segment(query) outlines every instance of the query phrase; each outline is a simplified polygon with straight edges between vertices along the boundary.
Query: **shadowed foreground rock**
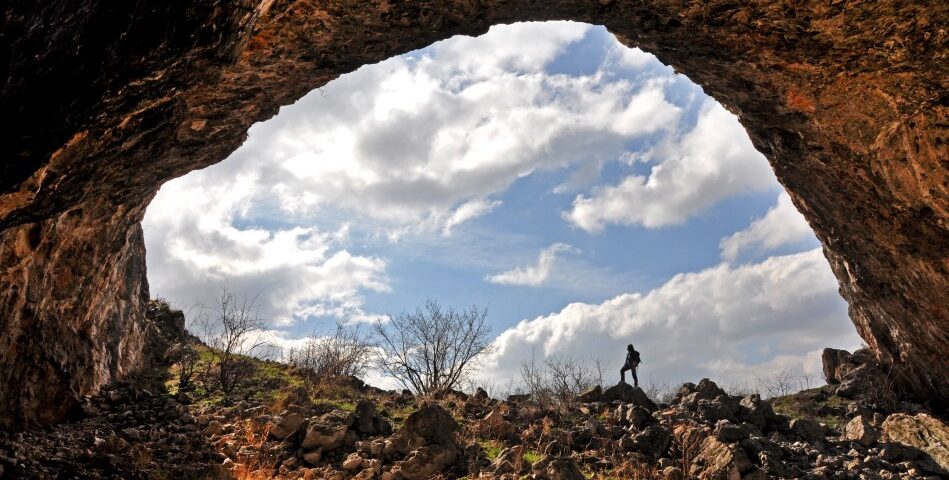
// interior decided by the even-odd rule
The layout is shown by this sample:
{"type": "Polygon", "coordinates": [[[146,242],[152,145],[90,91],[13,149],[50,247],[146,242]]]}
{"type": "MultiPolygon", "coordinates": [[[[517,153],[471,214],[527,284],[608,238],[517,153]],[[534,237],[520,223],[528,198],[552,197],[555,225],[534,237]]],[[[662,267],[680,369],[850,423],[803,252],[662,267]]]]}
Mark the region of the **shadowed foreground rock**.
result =
{"type": "Polygon", "coordinates": [[[643,48],[688,77],[736,114],[820,239],[859,333],[880,362],[893,366],[899,389],[942,408],[949,397],[948,381],[949,231],[949,128],[946,94],[949,89],[949,3],[943,1],[801,2],[607,1],[576,0],[508,1],[323,2],[312,0],[157,1],[92,2],[12,0],[0,18],[0,118],[14,119],[0,134],[0,386],[0,426],[52,422],[109,381],[123,378],[142,365],[142,322],[147,293],[140,222],[149,201],[165,181],[221,161],[244,141],[248,127],[344,73],[457,34],[480,35],[491,25],[516,21],[566,19],[604,25],[628,46],[643,48]]]}

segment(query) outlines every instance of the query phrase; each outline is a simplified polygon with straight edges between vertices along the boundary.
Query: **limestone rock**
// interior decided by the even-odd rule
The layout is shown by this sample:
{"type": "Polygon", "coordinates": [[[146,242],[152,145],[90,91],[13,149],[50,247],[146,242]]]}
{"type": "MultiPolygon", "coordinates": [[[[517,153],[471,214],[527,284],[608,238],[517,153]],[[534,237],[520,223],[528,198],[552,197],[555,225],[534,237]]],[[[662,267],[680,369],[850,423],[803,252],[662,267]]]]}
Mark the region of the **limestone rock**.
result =
{"type": "Polygon", "coordinates": [[[458,424],[448,411],[437,405],[428,405],[412,413],[406,420],[401,430],[397,433],[397,437],[394,441],[397,450],[405,454],[419,447],[429,445],[454,445],[454,436],[458,428],[458,424]]]}
{"type": "Polygon", "coordinates": [[[880,436],[879,430],[872,425],[866,419],[861,416],[856,416],[847,423],[844,429],[844,437],[849,440],[859,443],[865,447],[869,447],[879,440],[880,436]]]}
{"type": "Polygon", "coordinates": [[[900,413],[890,415],[883,423],[882,428],[885,439],[890,442],[895,442],[917,448],[931,456],[942,469],[949,471],[949,426],[938,419],[926,414],[910,415],[900,413]]]}
{"type": "Polygon", "coordinates": [[[320,417],[311,419],[308,426],[304,437],[301,443],[301,447],[305,450],[309,450],[319,448],[325,450],[331,450],[339,447],[344,444],[349,428],[352,424],[354,418],[353,414],[339,410],[335,410],[320,417]]]}
{"type": "Polygon", "coordinates": [[[633,437],[633,449],[651,458],[659,458],[665,453],[671,443],[672,435],[670,431],[665,427],[661,425],[650,425],[643,431],[633,437]]]}
{"type": "Polygon", "coordinates": [[[634,387],[625,383],[620,383],[604,391],[602,397],[604,401],[620,401],[643,407],[651,412],[657,410],[656,404],[638,387],[634,387]]]}
{"type": "Polygon", "coordinates": [[[722,442],[713,436],[705,438],[689,470],[689,474],[703,480],[734,479],[740,479],[743,473],[751,470],[754,466],[739,446],[722,442]]]}
{"type": "Polygon", "coordinates": [[[948,211],[946,200],[948,144],[944,94],[946,35],[940,26],[949,13],[946,2],[795,3],[790,8],[765,8],[751,2],[732,2],[726,9],[716,2],[438,2],[420,14],[415,2],[379,2],[370,7],[334,1],[321,8],[272,9],[270,1],[202,2],[153,2],[146,8],[90,8],[81,0],[64,0],[51,9],[43,2],[11,2],[1,19],[4,90],[0,91],[0,117],[13,119],[0,142],[0,381],[0,426],[56,422],[83,397],[142,368],[148,288],[140,223],[148,203],[165,181],[221,161],[242,144],[250,127],[343,73],[452,36],[486,31],[492,24],[558,18],[597,24],[653,53],[690,78],[737,115],[816,234],[850,308],[850,316],[876,357],[898,370],[899,387],[944,408],[949,397],[945,311],[949,281],[945,266],[948,211]]]}
{"type": "Polygon", "coordinates": [[[279,418],[270,430],[269,435],[276,439],[281,440],[285,439],[296,433],[301,427],[305,419],[300,413],[294,412],[289,412],[279,418]]]}

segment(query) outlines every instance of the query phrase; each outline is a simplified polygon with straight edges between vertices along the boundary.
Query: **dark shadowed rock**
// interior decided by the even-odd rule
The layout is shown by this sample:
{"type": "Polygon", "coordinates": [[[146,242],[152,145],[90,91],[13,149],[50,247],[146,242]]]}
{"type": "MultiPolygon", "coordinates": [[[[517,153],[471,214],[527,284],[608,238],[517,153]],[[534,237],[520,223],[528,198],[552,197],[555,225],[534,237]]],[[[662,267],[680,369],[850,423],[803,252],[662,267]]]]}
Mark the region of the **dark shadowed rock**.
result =
{"type": "Polygon", "coordinates": [[[603,392],[603,401],[620,401],[643,407],[652,412],[658,408],[656,404],[643,392],[641,388],[632,386],[626,383],[621,382],[603,392]]]}
{"type": "Polygon", "coordinates": [[[455,433],[458,428],[458,424],[449,412],[440,406],[436,405],[428,405],[411,414],[406,420],[395,441],[398,450],[405,453],[425,445],[454,445],[455,433]]]}
{"type": "Polygon", "coordinates": [[[661,425],[650,425],[641,432],[633,436],[633,449],[651,458],[655,459],[660,457],[665,453],[669,446],[672,439],[672,434],[667,428],[661,425]]]}
{"type": "Polygon", "coordinates": [[[796,435],[802,439],[809,442],[820,442],[824,440],[824,428],[815,420],[807,418],[793,419],[790,424],[791,431],[796,435]]]}
{"type": "Polygon", "coordinates": [[[377,415],[375,405],[372,401],[363,399],[356,404],[355,411],[355,429],[357,433],[364,435],[371,435],[379,432],[379,419],[377,415]]]}
{"type": "Polygon", "coordinates": [[[603,394],[602,390],[599,384],[581,393],[578,398],[581,402],[588,403],[601,401],[603,394]]]}

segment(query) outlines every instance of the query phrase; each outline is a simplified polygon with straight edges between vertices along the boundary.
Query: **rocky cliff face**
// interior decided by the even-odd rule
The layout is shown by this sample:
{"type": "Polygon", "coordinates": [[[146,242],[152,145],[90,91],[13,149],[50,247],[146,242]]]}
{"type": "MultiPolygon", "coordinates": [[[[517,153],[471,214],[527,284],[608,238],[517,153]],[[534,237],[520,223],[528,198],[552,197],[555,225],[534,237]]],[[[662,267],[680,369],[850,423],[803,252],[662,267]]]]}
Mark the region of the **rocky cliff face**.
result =
{"type": "Polygon", "coordinates": [[[949,6],[943,2],[779,2],[571,0],[531,1],[390,1],[238,0],[92,2],[15,0],[4,7],[0,27],[0,114],[16,121],[0,135],[0,367],[0,411],[12,412],[0,424],[48,421],[60,417],[70,401],[133,369],[141,355],[141,317],[147,295],[139,222],[150,199],[164,181],[222,160],[241,144],[250,125],[345,72],[456,34],[477,35],[498,22],[565,19],[603,24],[629,46],[639,46],[684,73],[736,114],[814,229],[839,280],[857,329],[881,362],[895,365],[903,389],[938,402],[949,400],[949,368],[943,352],[949,351],[949,173],[949,48],[949,6]]]}

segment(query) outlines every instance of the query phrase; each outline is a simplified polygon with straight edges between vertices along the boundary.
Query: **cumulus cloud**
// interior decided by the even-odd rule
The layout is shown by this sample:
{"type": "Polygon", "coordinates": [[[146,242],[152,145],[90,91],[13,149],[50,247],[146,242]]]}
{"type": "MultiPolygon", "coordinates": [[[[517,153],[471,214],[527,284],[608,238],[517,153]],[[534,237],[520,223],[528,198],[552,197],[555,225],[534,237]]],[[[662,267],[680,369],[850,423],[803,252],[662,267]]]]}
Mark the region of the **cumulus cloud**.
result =
{"type": "Polygon", "coordinates": [[[444,224],[442,231],[443,235],[449,236],[454,227],[461,224],[466,221],[487,214],[503,203],[499,201],[490,201],[483,199],[476,199],[467,202],[455,209],[444,224]]]}
{"type": "Polygon", "coordinates": [[[569,245],[562,243],[556,243],[541,252],[535,265],[518,267],[504,272],[486,277],[486,281],[502,285],[512,285],[536,287],[540,286],[546,282],[550,276],[558,253],[565,252],[574,252],[579,253],[579,250],[569,245]]]}
{"type": "Polygon", "coordinates": [[[745,131],[736,118],[719,104],[710,99],[704,103],[695,127],[683,134],[671,136],[650,151],[626,157],[637,161],[656,162],[648,176],[630,174],[617,184],[595,188],[590,196],[577,195],[571,210],[562,214],[566,220],[589,232],[600,232],[608,224],[641,225],[648,228],[657,228],[681,223],[724,199],[738,194],[775,188],[777,184],[769,165],[763,155],[755,150],[745,131]]]}
{"type": "Polygon", "coordinates": [[[667,381],[694,380],[707,376],[727,382],[741,382],[752,376],[767,376],[779,367],[792,369],[800,374],[816,374],[812,355],[825,346],[853,347],[859,343],[847,316],[846,305],[837,294],[837,283],[819,249],[797,254],[773,257],[759,263],[736,266],[721,264],[702,271],[677,275],[659,287],[646,293],[622,294],[598,304],[574,303],[555,313],[524,321],[502,332],[496,340],[497,349],[483,375],[500,382],[516,376],[520,364],[534,352],[542,356],[564,355],[580,358],[599,358],[618,367],[622,361],[627,343],[634,343],[643,356],[640,379],[652,377],[667,381]]]}
{"type": "Polygon", "coordinates": [[[603,162],[622,155],[629,140],[672,129],[681,115],[681,108],[666,100],[667,70],[633,81],[597,72],[587,75],[551,74],[543,67],[591,27],[567,22],[494,26],[486,35],[476,38],[456,37],[419,52],[360,69],[286,107],[274,120],[252,127],[248,140],[227,162],[231,171],[257,172],[263,188],[260,194],[276,197],[283,214],[301,218],[344,213],[372,228],[401,232],[410,227],[450,234],[455,227],[491,210],[496,204],[486,199],[506,191],[515,181],[536,171],[574,168],[595,174],[603,162]]]}
{"type": "Polygon", "coordinates": [[[339,246],[339,242],[346,238],[347,226],[335,232],[321,232],[316,229],[296,226],[287,228],[237,227],[242,213],[246,213],[255,190],[255,179],[244,176],[229,179],[215,178],[212,183],[208,177],[217,175],[213,168],[164,185],[150,206],[143,225],[146,234],[149,277],[152,290],[185,308],[195,303],[215,298],[223,287],[241,295],[260,296],[263,316],[277,324],[285,325],[308,316],[331,316],[365,321],[374,317],[362,310],[361,291],[389,291],[385,260],[376,257],[354,255],[339,246]]]}
{"type": "Polygon", "coordinates": [[[721,240],[720,245],[722,258],[730,262],[735,260],[742,251],[752,250],[758,252],[766,252],[785,245],[801,242],[814,238],[814,234],[801,213],[797,211],[786,192],[782,192],[778,197],[776,205],[770,209],[763,217],[755,220],[749,227],[721,240]]]}

